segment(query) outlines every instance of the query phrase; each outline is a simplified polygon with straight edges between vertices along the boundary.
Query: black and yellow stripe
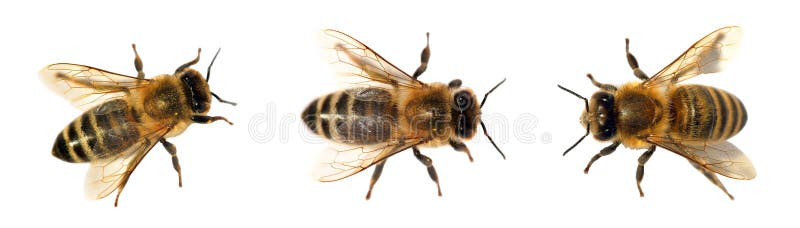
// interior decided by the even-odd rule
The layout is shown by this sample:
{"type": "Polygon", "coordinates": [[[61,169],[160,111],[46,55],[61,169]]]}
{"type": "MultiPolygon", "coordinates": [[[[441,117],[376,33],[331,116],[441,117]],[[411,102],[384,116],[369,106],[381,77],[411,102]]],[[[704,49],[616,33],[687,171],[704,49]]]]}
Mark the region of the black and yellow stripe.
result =
{"type": "Polygon", "coordinates": [[[126,101],[121,99],[116,99],[102,104],[85,112],[65,127],[57,137],[52,150],[52,155],[64,161],[76,163],[81,162],[87,162],[115,155],[125,150],[138,140],[139,132],[135,124],[128,123],[135,123],[141,117],[128,106],[126,101]]]}
{"type": "Polygon", "coordinates": [[[743,128],[747,121],[747,114],[744,106],[741,101],[732,94],[727,92],[713,87],[698,85],[686,85],[675,88],[671,95],[672,131],[677,133],[685,139],[705,139],[714,141],[725,140],[737,134],[743,128]]]}
{"type": "Polygon", "coordinates": [[[368,89],[360,89],[356,92],[350,91],[371,99],[358,99],[346,91],[341,91],[329,94],[312,101],[303,112],[301,117],[310,130],[316,134],[337,142],[348,144],[366,145],[384,142],[390,137],[393,128],[396,127],[397,107],[395,103],[391,101],[391,95],[388,91],[378,88],[370,88],[368,89]]]}

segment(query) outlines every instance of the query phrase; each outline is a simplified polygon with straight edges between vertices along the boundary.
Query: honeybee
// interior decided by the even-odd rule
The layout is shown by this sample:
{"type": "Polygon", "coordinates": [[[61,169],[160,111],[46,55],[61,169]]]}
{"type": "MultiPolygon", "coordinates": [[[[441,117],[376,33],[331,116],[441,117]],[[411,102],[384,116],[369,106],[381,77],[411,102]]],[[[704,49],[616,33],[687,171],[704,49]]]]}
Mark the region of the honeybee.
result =
{"type": "Polygon", "coordinates": [[[212,96],[222,103],[236,105],[236,103],[224,100],[211,91],[208,84],[211,67],[216,57],[212,60],[205,78],[196,70],[188,67],[198,63],[200,55],[200,48],[195,59],[178,67],[173,74],[163,74],[150,79],[145,79],[143,64],[134,44],[132,47],[135,55],[134,64],[137,74],[136,78],[78,64],[62,63],[48,65],[40,71],[40,77],[48,88],[70,101],[72,105],[85,112],[67,125],[57,136],[52,149],[52,155],[64,161],[72,163],[91,163],[86,177],[85,188],[86,196],[91,199],[100,199],[117,190],[114,206],[118,205],[119,197],[133,171],[151,149],[160,142],[171,156],[173,165],[178,174],[180,188],[182,184],[182,176],[175,145],[165,139],[181,134],[192,123],[210,123],[220,120],[233,124],[224,117],[206,115],[209,111],[212,96]]]}
{"type": "Polygon", "coordinates": [[[437,187],[438,195],[442,195],[437,175],[431,159],[420,152],[419,147],[436,147],[448,145],[457,151],[463,152],[473,161],[470,151],[463,142],[474,137],[479,122],[488,139],[505,160],[503,153],[488,134],[485,125],[480,119],[481,109],[490,93],[503,83],[505,79],[488,91],[479,106],[476,95],[471,89],[462,87],[462,80],[456,79],[448,83],[424,83],[416,79],[426,70],[430,54],[429,39],[421,55],[421,64],[412,76],[397,68],[367,46],[347,34],[334,30],[324,30],[321,36],[325,45],[325,54],[337,71],[342,90],[314,99],[301,114],[305,124],[312,132],[330,141],[329,146],[322,154],[320,164],[315,168],[314,176],[318,181],[327,182],[339,180],[355,174],[375,164],[366,199],[370,199],[373,187],[378,180],[389,157],[410,148],[417,159],[427,167],[428,174],[437,187]]]}
{"type": "Polygon", "coordinates": [[[717,174],[736,179],[753,179],[757,174],[751,162],[742,151],[727,140],[741,131],[747,121],[747,114],[743,104],[735,95],[720,89],[703,85],[686,85],[678,83],[698,75],[719,72],[736,53],[743,32],[740,27],[730,26],[716,30],[698,41],[673,62],[650,78],[639,68],[637,60],[629,50],[629,40],[626,38],[626,52],[627,60],[635,76],[644,82],[628,82],[619,87],[597,82],[591,74],[586,75],[596,87],[601,88],[589,100],[559,85],[560,88],[584,100],[586,107],[580,118],[581,123],[586,129],[586,134],[565,151],[564,155],[575,147],[591,132],[596,140],[613,142],[591,158],[584,171],[588,173],[590,167],[596,160],[615,151],[620,144],[632,149],[647,149],[638,159],[636,179],[640,197],[644,196],[641,186],[645,164],[656,150],[656,146],[666,149],[684,157],[709,180],[723,191],[730,199],[734,199],[717,177],[717,174]]]}

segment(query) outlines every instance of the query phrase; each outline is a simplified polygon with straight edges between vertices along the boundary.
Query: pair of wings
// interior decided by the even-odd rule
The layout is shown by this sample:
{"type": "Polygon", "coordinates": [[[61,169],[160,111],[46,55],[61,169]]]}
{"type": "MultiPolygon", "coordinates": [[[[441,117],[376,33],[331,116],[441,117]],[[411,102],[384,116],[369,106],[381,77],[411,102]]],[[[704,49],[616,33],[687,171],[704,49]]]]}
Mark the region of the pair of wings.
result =
{"type": "MultiPolygon", "coordinates": [[[[49,89],[67,99],[73,106],[86,112],[90,112],[96,115],[103,115],[115,110],[106,110],[110,106],[98,106],[106,101],[125,98],[131,91],[146,87],[152,82],[148,79],[141,79],[111,72],[88,66],[66,63],[59,63],[46,66],[40,72],[40,78],[49,89]]],[[[126,123],[124,127],[135,127],[144,131],[140,133],[140,139],[135,143],[114,156],[92,161],[86,177],[85,192],[88,199],[101,199],[118,189],[122,189],[133,171],[142,159],[149,151],[170,129],[166,126],[146,126],[141,123],[126,123]]],[[[107,132],[128,132],[124,130],[103,129],[107,132]]],[[[115,107],[120,109],[125,107],[115,107]]]]}
{"type": "MultiPolygon", "coordinates": [[[[373,50],[351,36],[336,30],[323,30],[319,37],[322,44],[324,57],[337,73],[337,79],[341,88],[351,96],[360,100],[385,101],[383,97],[370,96],[370,93],[361,93],[362,89],[373,87],[383,88],[389,90],[410,90],[422,88],[426,85],[398,68],[386,60],[373,50]]],[[[424,142],[425,139],[413,136],[404,138],[387,140],[383,143],[371,145],[352,145],[330,142],[328,147],[320,154],[319,161],[312,174],[315,179],[325,182],[340,180],[357,173],[399,152],[424,142]]]]}
{"type": "MultiPolygon", "coordinates": [[[[679,57],[666,67],[641,84],[646,88],[667,87],[696,76],[703,74],[720,72],[737,52],[742,35],[741,27],[729,26],[716,30],[698,41],[679,57]]],[[[684,157],[706,169],[731,178],[740,179],[751,179],[756,176],[756,172],[752,164],[745,154],[732,144],[726,141],[712,142],[678,139],[667,136],[650,136],[645,140],[649,142],[676,153],[684,157]]]]}

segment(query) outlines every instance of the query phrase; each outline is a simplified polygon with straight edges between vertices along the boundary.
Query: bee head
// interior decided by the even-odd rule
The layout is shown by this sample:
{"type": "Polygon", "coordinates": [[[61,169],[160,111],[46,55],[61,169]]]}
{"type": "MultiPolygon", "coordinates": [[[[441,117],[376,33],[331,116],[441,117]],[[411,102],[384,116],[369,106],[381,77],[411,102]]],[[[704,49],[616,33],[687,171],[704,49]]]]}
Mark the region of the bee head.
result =
{"type": "Polygon", "coordinates": [[[198,71],[190,68],[186,68],[175,74],[183,85],[188,98],[190,98],[189,102],[194,113],[207,113],[210,108],[211,98],[208,83],[198,71]]]}
{"type": "Polygon", "coordinates": [[[616,117],[614,107],[614,95],[607,91],[598,91],[590,98],[589,109],[584,112],[581,119],[582,124],[586,127],[588,124],[588,127],[595,138],[602,141],[607,141],[613,139],[616,135],[617,131],[616,126],[616,117]]]}
{"type": "Polygon", "coordinates": [[[452,112],[451,112],[453,124],[455,127],[455,132],[458,137],[462,139],[470,139],[475,135],[477,126],[478,126],[480,119],[480,108],[476,103],[477,97],[471,89],[467,88],[460,88],[461,81],[457,79],[452,81],[449,85],[451,89],[452,98],[451,105],[452,112]]]}
{"type": "Polygon", "coordinates": [[[586,128],[586,133],[562,154],[565,155],[575,147],[591,132],[596,139],[603,141],[610,140],[616,136],[616,118],[614,110],[614,97],[613,93],[604,90],[597,92],[591,97],[591,101],[580,95],[562,86],[558,85],[559,88],[583,100],[585,104],[585,109],[582,113],[580,120],[582,125],[586,128]]]}
{"type": "Polygon", "coordinates": [[[455,128],[456,136],[461,139],[470,139],[475,135],[478,124],[480,124],[485,134],[492,144],[505,160],[505,156],[503,153],[488,134],[486,130],[485,125],[480,118],[482,105],[484,105],[489,94],[506,81],[504,79],[489,91],[485,95],[483,100],[481,103],[477,103],[478,99],[474,92],[470,88],[461,88],[461,80],[456,79],[447,84],[451,91],[452,97],[451,105],[452,109],[452,123],[455,128]]]}
{"type": "Polygon", "coordinates": [[[210,110],[211,96],[212,96],[222,103],[228,103],[226,104],[236,105],[236,103],[224,100],[214,93],[210,91],[208,83],[210,76],[210,71],[221,49],[218,50],[212,60],[208,67],[205,79],[200,72],[189,67],[195,64],[199,61],[199,57],[201,49],[198,49],[198,56],[193,60],[178,67],[174,74],[180,81],[184,85],[185,91],[190,98],[190,102],[192,109],[195,113],[206,113],[210,110]]]}

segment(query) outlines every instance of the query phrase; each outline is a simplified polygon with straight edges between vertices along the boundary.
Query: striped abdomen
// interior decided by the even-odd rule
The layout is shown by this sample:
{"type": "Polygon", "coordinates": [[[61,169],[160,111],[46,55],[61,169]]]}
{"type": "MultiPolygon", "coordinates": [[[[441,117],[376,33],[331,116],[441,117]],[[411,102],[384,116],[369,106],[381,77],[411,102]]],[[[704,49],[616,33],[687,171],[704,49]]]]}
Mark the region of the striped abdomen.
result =
{"type": "Polygon", "coordinates": [[[726,140],[739,132],[745,125],[747,121],[747,114],[744,106],[741,101],[732,94],[722,90],[708,86],[696,85],[684,85],[672,89],[671,95],[672,133],[681,138],[688,139],[704,139],[714,141],[726,140]]]}
{"type": "Polygon", "coordinates": [[[85,112],[66,126],[56,138],[52,151],[53,156],[68,162],[86,162],[101,159],[115,155],[124,151],[139,140],[139,132],[137,127],[139,119],[138,113],[127,104],[127,101],[120,99],[106,102],[85,112]]]}
{"type": "Polygon", "coordinates": [[[310,103],[301,116],[310,130],[323,137],[341,143],[359,145],[367,145],[385,142],[390,139],[393,131],[397,131],[397,104],[391,100],[392,96],[388,91],[378,88],[368,88],[366,89],[353,89],[332,93],[316,99],[310,103]]]}

